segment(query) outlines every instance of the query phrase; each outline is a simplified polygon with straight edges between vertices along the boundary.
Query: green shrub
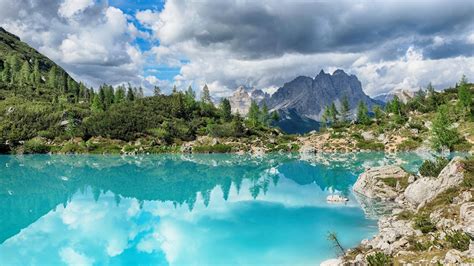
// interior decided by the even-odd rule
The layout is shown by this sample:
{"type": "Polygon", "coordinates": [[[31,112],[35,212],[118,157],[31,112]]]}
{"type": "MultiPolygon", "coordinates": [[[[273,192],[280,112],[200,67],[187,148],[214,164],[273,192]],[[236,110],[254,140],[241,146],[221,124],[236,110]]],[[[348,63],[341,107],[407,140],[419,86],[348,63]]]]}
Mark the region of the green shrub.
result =
{"type": "Polygon", "coordinates": [[[414,215],[413,212],[412,212],[408,210],[405,210],[397,214],[397,219],[404,220],[408,220],[412,219],[414,215]]]}
{"type": "Polygon", "coordinates": [[[235,135],[234,129],[232,124],[230,123],[225,123],[223,124],[209,124],[207,127],[207,132],[210,136],[215,137],[231,137],[235,135]]]}
{"type": "Polygon", "coordinates": [[[383,266],[390,265],[392,264],[391,257],[387,255],[382,252],[377,252],[373,254],[367,256],[367,261],[368,265],[373,266],[383,266]]]}
{"type": "Polygon", "coordinates": [[[24,153],[33,154],[40,153],[47,153],[50,151],[50,147],[44,143],[41,139],[37,138],[35,138],[25,142],[23,148],[24,146],[24,153]]]}
{"type": "Polygon", "coordinates": [[[392,177],[387,177],[389,178],[383,178],[382,181],[388,186],[395,188],[397,184],[397,179],[392,177]]]}
{"type": "Polygon", "coordinates": [[[464,161],[464,168],[465,172],[464,179],[462,183],[463,186],[467,188],[471,188],[474,187],[474,157],[471,157],[464,161]]]}
{"type": "Polygon", "coordinates": [[[356,145],[357,148],[365,150],[384,150],[385,147],[383,143],[372,141],[359,140],[356,145]]]}
{"type": "Polygon", "coordinates": [[[415,237],[413,236],[412,236],[408,238],[409,248],[409,250],[414,251],[425,251],[429,249],[432,245],[432,243],[430,242],[425,242],[417,241],[415,237]]]}
{"type": "Polygon", "coordinates": [[[429,160],[425,160],[420,167],[419,171],[422,176],[424,176],[437,177],[442,170],[449,162],[450,161],[443,157],[437,157],[435,161],[429,160]]]}
{"type": "Polygon", "coordinates": [[[63,146],[62,146],[60,151],[61,153],[70,154],[80,154],[88,152],[85,146],[86,145],[82,145],[74,143],[67,143],[63,146]]]}
{"type": "Polygon", "coordinates": [[[223,144],[216,144],[214,145],[208,145],[194,146],[193,148],[193,152],[200,153],[227,153],[231,152],[232,148],[232,146],[223,144]]]}
{"type": "Polygon", "coordinates": [[[436,229],[435,225],[432,223],[428,215],[426,214],[418,214],[414,219],[414,226],[413,224],[414,229],[416,229],[420,230],[424,234],[435,231],[436,229]]]}
{"type": "Polygon", "coordinates": [[[461,231],[455,231],[446,235],[446,241],[450,242],[451,247],[460,251],[465,251],[469,249],[470,241],[471,238],[465,233],[461,231]]]}
{"type": "Polygon", "coordinates": [[[47,130],[40,130],[42,131],[38,131],[37,135],[40,137],[46,138],[49,139],[54,139],[55,136],[51,131],[47,130]]]}
{"type": "Polygon", "coordinates": [[[406,139],[397,146],[398,150],[403,151],[407,151],[414,150],[421,146],[421,141],[418,141],[414,139],[406,139]]]}

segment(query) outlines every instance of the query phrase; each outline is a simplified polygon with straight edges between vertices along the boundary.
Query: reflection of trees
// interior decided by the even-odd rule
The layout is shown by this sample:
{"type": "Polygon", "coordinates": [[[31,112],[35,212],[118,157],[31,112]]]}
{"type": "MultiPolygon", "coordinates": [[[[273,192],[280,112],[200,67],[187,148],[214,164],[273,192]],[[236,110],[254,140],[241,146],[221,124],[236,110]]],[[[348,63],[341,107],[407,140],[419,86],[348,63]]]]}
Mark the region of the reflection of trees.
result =
{"type": "Polygon", "coordinates": [[[230,190],[233,182],[239,189],[244,179],[258,179],[261,173],[285,160],[285,157],[277,160],[266,160],[228,155],[189,156],[184,160],[179,156],[161,156],[131,157],[122,158],[117,156],[56,156],[39,155],[35,156],[0,156],[0,211],[1,243],[56,207],[60,204],[66,205],[75,192],[84,193],[89,188],[96,202],[104,192],[110,191],[114,193],[115,201],[118,205],[123,197],[136,199],[142,204],[147,200],[171,201],[175,206],[185,204],[192,210],[199,192],[205,205],[209,205],[211,192],[217,185],[221,188],[225,199],[228,199],[230,190]]]}
{"type": "Polygon", "coordinates": [[[232,183],[239,192],[245,179],[250,185],[250,194],[255,198],[268,192],[271,182],[276,186],[281,175],[301,185],[315,183],[323,189],[334,189],[347,192],[366,160],[380,160],[383,156],[371,154],[352,155],[348,160],[332,160],[329,156],[317,155],[321,157],[310,162],[297,160],[286,155],[270,155],[258,158],[230,155],[170,155],[131,157],[109,156],[50,156],[46,155],[24,156],[0,156],[0,229],[0,243],[4,241],[41,217],[60,204],[67,205],[73,194],[90,191],[96,201],[100,199],[101,195],[109,191],[113,193],[115,202],[118,206],[122,198],[136,198],[142,206],[145,201],[170,201],[176,206],[185,204],[192,210],[199,194],[205,206],[210,205],[211,193],[216,186],[221,188],[224,200],[228,199],[232,183]]]}

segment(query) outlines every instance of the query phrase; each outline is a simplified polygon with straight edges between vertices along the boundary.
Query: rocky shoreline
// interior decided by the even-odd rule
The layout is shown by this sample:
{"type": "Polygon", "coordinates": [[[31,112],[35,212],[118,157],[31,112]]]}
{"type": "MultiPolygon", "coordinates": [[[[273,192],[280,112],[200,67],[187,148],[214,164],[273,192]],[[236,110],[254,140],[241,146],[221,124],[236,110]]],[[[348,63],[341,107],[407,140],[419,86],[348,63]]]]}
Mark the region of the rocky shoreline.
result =
{"type": "Polygon", "coordinates": [[[365,198],[380,201],[390,206],[390,213],[382,216],[378,221],[379,233],[372,238],[363,240],[358,247],[348,250],[341,258],[324,261],[321,265],[361,265],[378,263],[401,264],[411,263],[416,264],[447,264],[474,263],[474,193],[473,184],[472,161],[467,161],[459,157],[454,157],[437,177],[424,177],[417,174],[408,173],[398,166],[386,166],[369,169],[360,175],[352,190],[365,198]]]}

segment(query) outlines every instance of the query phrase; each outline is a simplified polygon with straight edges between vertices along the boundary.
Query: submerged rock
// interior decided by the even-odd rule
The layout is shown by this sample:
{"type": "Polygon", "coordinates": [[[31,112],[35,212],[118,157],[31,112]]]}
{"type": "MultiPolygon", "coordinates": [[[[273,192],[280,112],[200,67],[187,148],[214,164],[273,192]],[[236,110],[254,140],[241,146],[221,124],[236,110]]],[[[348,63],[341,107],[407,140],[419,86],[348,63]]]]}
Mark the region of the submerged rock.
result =
{"type": "Polygon", "coordinates": [[[417,208],[421,208],[428,202],[435,198],[441,193],[445,191],[450,188],[454,187],[460,184],[463,180],[462,164],[462,160],[460,157],[456,157],[449,162],[449,163],[440,173],[437,178],[427,177],[423,177],[417,180],[408,186],[405,191],[404,195],[408,203],[410,203],[413,207],[417,208]]]}

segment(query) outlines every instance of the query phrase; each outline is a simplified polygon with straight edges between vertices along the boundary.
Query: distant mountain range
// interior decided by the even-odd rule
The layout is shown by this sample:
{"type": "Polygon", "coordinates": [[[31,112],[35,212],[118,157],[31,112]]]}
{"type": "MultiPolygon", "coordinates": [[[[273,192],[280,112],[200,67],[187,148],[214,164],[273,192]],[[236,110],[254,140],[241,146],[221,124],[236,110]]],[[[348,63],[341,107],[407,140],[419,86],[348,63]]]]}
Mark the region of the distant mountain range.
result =
{"type": "Polygon", "coordinates": [[[361,83],[355,75],[349,75],[342,70],[336,70],[332,75],[322,71],[314,78],[304,76],[300,76],[280,87],[275,93],[271,95],[267,94],[260,90],[248,90],[243,87],[239,87],[235,92],[230,99],[233,110],[243,114],[248,110],[251,100],[255,100],[260,106],[266,103],[271,111],[277,111],[280,115],[281,120],[277,123],[285,132],[292,133],[304,133],[309,131],[318,129],[321,119],[325,107],[333,103],[340,107],[342,100],[346,95],[350,104],[352,114],[354,114],[360,101],[365,102],[370,109],[375,105],[385,105],[382,101],[375,100],[366,95],[362,89],[361,83]]]}
{"type": "Polygon", "coordinates": [[[382,102],[386,103],[390,101],[396,96],[404,103],[406,103],[412,98],[415,96],[415,92],[408,90],[401,89],[397,89],[388,93],[381,94],[373,98],[376,100],[382,101],[382,102]]]}

